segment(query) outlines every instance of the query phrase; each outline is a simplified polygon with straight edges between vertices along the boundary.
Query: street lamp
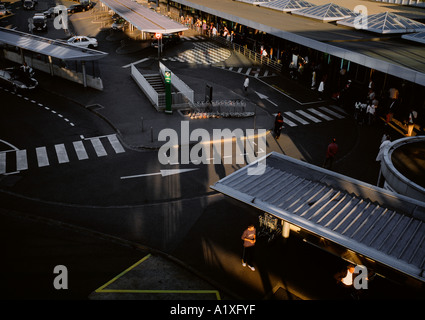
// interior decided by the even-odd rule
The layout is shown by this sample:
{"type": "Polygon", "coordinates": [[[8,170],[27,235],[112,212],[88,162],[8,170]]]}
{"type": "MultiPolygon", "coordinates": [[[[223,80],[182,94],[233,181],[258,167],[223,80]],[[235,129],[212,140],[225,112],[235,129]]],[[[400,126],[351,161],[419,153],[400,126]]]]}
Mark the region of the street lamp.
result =
{"type": "Polygon", "coordinates": [[[158,62],[160,59],[160,54],[161,50],[160,41],[162,38],[162,34],[160,33],[155,33],[155,37],[157,38],[158,44],[158,62]]]}

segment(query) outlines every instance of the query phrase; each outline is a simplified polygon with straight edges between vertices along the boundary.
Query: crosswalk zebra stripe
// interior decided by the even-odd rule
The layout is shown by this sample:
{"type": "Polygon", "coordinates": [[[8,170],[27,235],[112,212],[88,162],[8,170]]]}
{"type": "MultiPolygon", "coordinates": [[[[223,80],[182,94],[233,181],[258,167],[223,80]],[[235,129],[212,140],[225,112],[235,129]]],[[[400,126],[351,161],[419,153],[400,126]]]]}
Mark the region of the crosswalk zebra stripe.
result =
{"type": "Polygon", "coordinates": [[[309,124],[308,122],[301,118],[291,112],[284,112],[284,114],[290,117],[298,122],[299,122],[304,125],[309,124]]]}
{"type": "Polygon", "coordinates": [[[318,116],[324,119],[325,120],[329,121],[333,119],[328,116],[324,114],[318,110],[313,108],[309,108],[308,110],[318,116]]]}
{"type": "Polygon", "coordinates": [[[82,141],[74,141],[73,143],[74,149],[76,153],[79,160],[83,160],[88,159],[88,155],[85,149],[82,141]]]}
{"type": "Polygon", "coordinates": [[[345,117],[331,110],[326,107],[319,107],[319,109],[321,109],[323,111],[336,117],[339,119],[343,119],[345,117]]]}
{"type": "Polygon", "coordinates": [[[46,147],[38,147],[37,149],[36,147],[36,152],[38,164],[39,167],[42,167],[49,166],[49,161],[48,159],[46,147]]]}
{"type": "Polygon", "coordinates": [[[313,116],[309,114],[302,110],[297,110],[298,113],[316,123],[317,123],[321,122],[322,121],[313,116]]]}
{"type": "Polygon", "coordinates": [[[92,138],[90,139],[93,146],[98,157],[106,156],[107,154],[107,153],[102,144],[99,138],[92,138]]]}
{"type": "Polygon", "coordinates": [[[27,155],[26,150],[17,150],[16,153],[16,169],[17,171],[26,170],[28,169],[27,155]]]}
{"type": "Polygon", "coordinates": [[[107,137],[111,145],[117,154],[120,153],[124,153],[125,151],[118,139],[116,135],[108,135],[107,137]]]}
{"type": "Polygon", "coordinates": [[[58,161],[60,164],[69,162],[69,159],[67,154],[66,149],[64,144],[58,144],[56,145],[55,146],[56,153],[58,160],[58,161]]]}
{"type": "Polygon", "coordinates": [[[286,124],[292,127],[296,127],[297,125],[297,124],[293,122],[286,117],[284,119],[284,124],[286,124]]]}
{"type": "Polygon", "coordinates": [[[0,174],[2,174],[6,173],[6,154],[5,152],[1,152],[0,155],[0,174]]]}

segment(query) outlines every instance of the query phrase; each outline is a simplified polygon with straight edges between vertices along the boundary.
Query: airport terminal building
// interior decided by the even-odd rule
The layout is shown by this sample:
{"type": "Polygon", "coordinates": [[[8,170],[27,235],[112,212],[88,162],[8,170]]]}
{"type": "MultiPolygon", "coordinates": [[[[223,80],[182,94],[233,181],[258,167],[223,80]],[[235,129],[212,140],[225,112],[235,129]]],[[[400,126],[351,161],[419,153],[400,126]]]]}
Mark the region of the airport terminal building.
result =
{"type": "Polygon", "coordinates": [[[357,90],[353,99],[361,100],[366,98],[371,85],[379,102],[379,110],[383,111],[390,103],[389,89],[395,88],[397,93],[397,116],[400,121],[404,120],[411,107],[418,112],[418,121],[423,127],[425,114],[425,67],[425,8],[397,5],[374,1],[350,0],[336,0],[331,3],[324,0],[312,0],[308,2],[301,0],[220,0],[213,1],[201,0],[157,0],[161,12],[184,24],[190,28],[197,28],[199,32],[211,35],[210,27],[215,26],[218,31],[218,39],[223,40],[231,47],[250,51],[254,58],[260,62],[283,73],[293,74],[295,72],[298,77],[297,81],[302,81],[310,88],[314,74],[316,87],[324,79],[327,96],[337,98],[349,80],[357,90]],[[267,56],[260,55],[265,49],[267,56]]]}

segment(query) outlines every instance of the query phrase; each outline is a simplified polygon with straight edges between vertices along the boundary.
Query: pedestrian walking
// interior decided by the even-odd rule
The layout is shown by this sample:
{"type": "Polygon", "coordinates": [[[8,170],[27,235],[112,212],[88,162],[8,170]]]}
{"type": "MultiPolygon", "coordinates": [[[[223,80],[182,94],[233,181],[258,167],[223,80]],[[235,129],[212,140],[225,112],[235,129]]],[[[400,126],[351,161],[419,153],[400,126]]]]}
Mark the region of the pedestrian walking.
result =
{"type": "Polygon", "coordinates": [[[283,117],[280,111],[279,111],[276,116],[275,118],[274,127],[275,138],[278,139],[279,139],[283,125],[283,117]]]}
{"type": "Polygon", "coordinates": [[[244,91],[247,92],[249,84],[249,78],[250,77],[246,76],[243,84],[244,91]]]}
{"type": "Polygon", "coordinates": [[[254,251],[256,240],[256,230],[254,224],[250,224],[245,230],[242,235],[241,238],[243,241],[242,265],[244,268],[247,264],[252,271],[256,271],[253,265],[254,255],[254,251]]]}
{"type": "Polygon", "coordinates": [[[337,153],[339,148],[336,142],[336,140],[337,139],[333,138],[327,148],[325,161],[323,165],[323,167],[327,169],[331,169],[333,164],[334,159],[337,153]]]}

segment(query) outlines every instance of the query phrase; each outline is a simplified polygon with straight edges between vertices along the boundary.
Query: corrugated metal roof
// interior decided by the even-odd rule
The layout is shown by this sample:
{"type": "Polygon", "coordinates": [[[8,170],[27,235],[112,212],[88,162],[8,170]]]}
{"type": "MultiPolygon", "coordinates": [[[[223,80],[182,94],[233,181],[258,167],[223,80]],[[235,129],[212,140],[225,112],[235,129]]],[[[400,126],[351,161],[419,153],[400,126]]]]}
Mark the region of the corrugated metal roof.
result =
{"type": "Polygon", "coordinates": [[[425,203],[399,195],[390,192],[365,183],[274,152],[265,157],[265,171],[257,175],[248,174],[248,168],[258,164],[251,164],[220,180],[211,188],[266,212],[297,226],[344,246],[349,249],[421,280],[425,282],[425,203]]]}
{"type": "Polygon", "coordinates": [[[62,42],[18,31],[0,27],[0,43],[3,43],[31,51],[63,60],[71,60],[90,61],[99,59],[107,55],[107,53],[91,49],[81,48],[62,42]]]}
{"type": "Polygon", "coordinates": [[[138,3],[130,0],[99,0],[138,29],[143,32],[150,33],[173,33],[187,30],[188,28],[177,22],[146,7],[145,7],[138,3]]]}

